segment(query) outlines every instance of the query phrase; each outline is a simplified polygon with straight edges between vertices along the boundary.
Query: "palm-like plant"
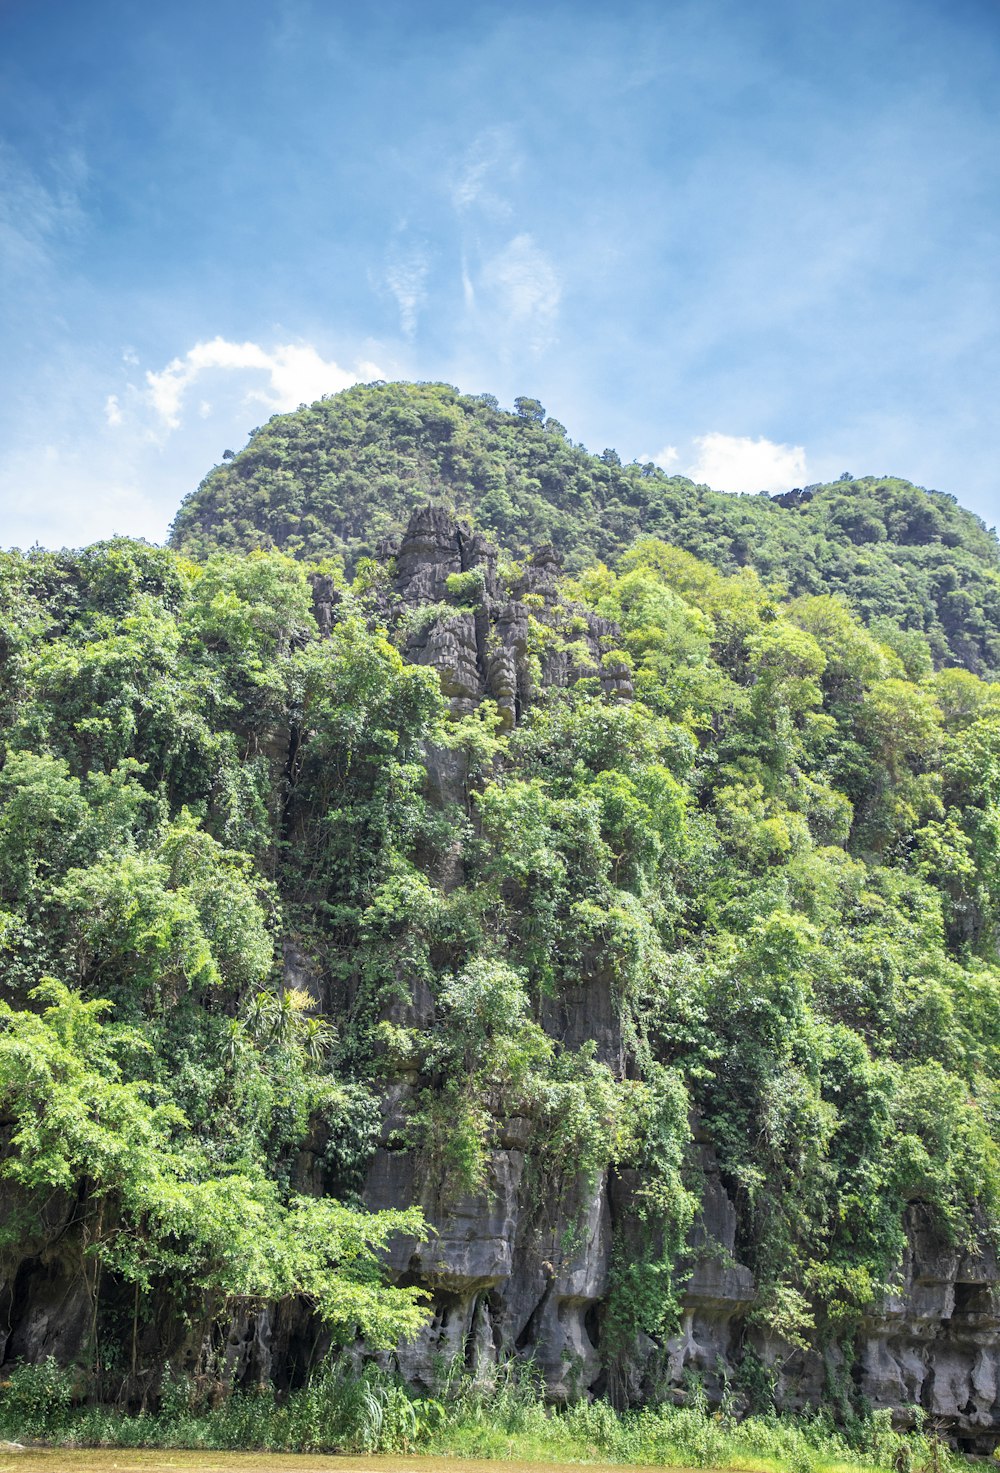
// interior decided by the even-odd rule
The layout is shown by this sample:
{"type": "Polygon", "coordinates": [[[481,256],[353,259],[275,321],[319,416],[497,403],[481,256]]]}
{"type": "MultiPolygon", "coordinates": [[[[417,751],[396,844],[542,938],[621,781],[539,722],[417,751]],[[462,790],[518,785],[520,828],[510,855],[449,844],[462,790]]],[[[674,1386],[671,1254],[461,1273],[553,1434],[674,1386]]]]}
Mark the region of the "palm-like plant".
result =
{"type": "Polygon", "coordinates": [[[258,991],[246,1006],[243,1025],[248,1035],[259,1048],[299,1048],[311,1063],[319,1064],[329,1051],[335,1038],[335,1030],[329,1020],[305,1016],[317,1005],[310,994],[302,988],[258,991]]]}

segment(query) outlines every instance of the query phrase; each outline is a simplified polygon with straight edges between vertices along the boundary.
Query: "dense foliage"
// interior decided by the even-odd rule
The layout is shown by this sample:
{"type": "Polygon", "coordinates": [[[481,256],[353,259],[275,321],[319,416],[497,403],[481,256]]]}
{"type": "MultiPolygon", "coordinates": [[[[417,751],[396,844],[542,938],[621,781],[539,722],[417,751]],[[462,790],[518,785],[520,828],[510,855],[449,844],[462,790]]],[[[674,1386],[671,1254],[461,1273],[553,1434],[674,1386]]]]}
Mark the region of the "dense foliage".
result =
{"type": "Polygon", "coordinates": [[[291,653],[311,619],[302,573],[274,558],[192,567],[168,553],[124,541],[90,549],[78,557],[10,556],[2,566],[4,766],[0,775],[0,935],[4,958],[0,1002],[0,1119],[4,1205],[0,1250],[15,1264],[29,1254],[73,1253],[92,1302],[91,1353],[95,1369],[135,1371],[140,1332],[158,1320],[167,1345],[179,1319],[207,1326],[236,1305],[304,1298],[336,1338],[352,1340],[359,1327],[386,1347],[413,1332],[425,1313],[419,1291],[385,1287],[378,1257],[394,1230],[422,1231],[419,1213],[368,1214],[304,1188],[295,1164],[311,1134],[347,1135],[340,1152],[349,1165],[360,1100],[328,1064],[334,1037],[328,1021],[312,1017],[313,999],[274,980],[280,906],[270,873],[280,828],[275,765],[260,743],[287,715],[290,686],[309,688],[309,660],[291,653]],[[124,1289],[134,1289],[134,1312],[123,1333],[120,1313],[124,1289]]]}
{"type": "Polygon", "coordinates": [[[892,477],[850,478],[778,497],[724,495],[647,464],[623,465],[614,450],[591,456],[533,399],[518,399],[513,414],[500,410],[493,396],[466,397],[445,384],[359,386],[288,415],[276,416],[252,434],[248,447],[213,470],[180,510],[172,533],[176,547],[198,555],[217,549],[277,548],[308,558],[372,555],[382,539],[398,534],[413,507],[431,498],[472,517],[503,548],[518,555],[552,540],[575,570],[597,557],[612,562],[641,534],[654,534],[729,573],[751,566],[768,582],[778,581],[791,595],[841,593],[866,622],[882,620],[928,637],[935,663],[959,663],[981,674],[1000,671],[1000,561],[995,538],[951,497],[892,477]]]}
{"type": "MultiPolygon", "coordinates": [[[[443,1203],[484,1184],[505,1120],[526,1121],[526,1174],[541,1214],[610,1167],[632,1184],[629,1252],[617,1255],[601,1341],[611,1389],[620,1388],[641,1335],[662,1344],[672,1328],[698,1186],[692,1119],[712,1138],[739,1215],[738,1254],[757,1274],[760,1316],[789,1343],[848,1337],[899,1268],[906,1212],[919,1211],[944,1243],[975,1246],[1000,1226],[1000,687],[945,659],[941,600],[916,619],[865,625],[836,592],[784,592],[717,544],[718,564],[647,535],[607,564],[581,558],[554,598],[529,597],[534,693],[511,731],[490,702],[455,717],[433,669],[403,659],[410,623],[388,618],[384,573],[364,562],[350,584],[334,559],[310,565],[274,549],[189,556],[118,538],[76,554],[12,553],[0,560],[0,1132],[4,1254],[74,1253],[93,1308],[88,1344],[94,1369],[134,1378],[138,1346],[187,1318],[200,1332],[239,1305],[281,1299],[312,1305],[335,1337],[389,1345],[420,1323],[420,1293],[382,1282],[377,1255],[392,1230],[422,1231],[415,1213],[365,1214],[356,1196],[382,1126],[377,1102],[392,1085],[405,1106],[388,1144],[415,1153],[443,1203]],[[608,693],[579,639],[589,613],[607,620],[635,694],[608,693]],[[592,995],[608,999],[620,1048],[557,1026],[592,995]],[[572,660],[569,687],[545,686],[541,671],[557,647],[572,660]],[[308,574],[336,591],[321,633],[308,574]],[[283,979],[281,955],[304,958],[305,991],[283,979]]],[[[374,395],[441,409],[441,440],[476,447],[467,419],[524,447],[552,442],[569,463],[650,493],[643,507],[687,504],[677,528],[714,537],[706,493],[581,456],[553,426],[439,389],[353,392],[262,431],[247,455],[341,417],[363,438],[374,395]]],[[[805,503],[832,519],[834,504],[901,508],[892,550],[973,569],[985,600],[996,549],[965,513],[900,483],[858,483],[805,503]],[[939,518],[932,540],[903,542],[903,522],[921,508],[939,518]]],[[[462,473],[483,488],[478,512],[518,538],[536,532],[515,456],[503,512],[479,461],[462,473]]],[[[274,532],[278,483],[242,462],[207,483],[211,497],[260,495],[259,525],[274,532]]],[[[321,537],[316,507],[276,537],[300,553],[361,546],[343,521],[321,537]]],[[[631,512],[611,535],[608,505],[584,494],[576,523],[614,549],[636,530],[631,512]]],[[[398,464],[428,432],[388,415],[398,464]]],[[[205,489],[178,520],[180,540],[197,547],[205,489]]],[[[775,530],[791,512],[754,499],[737,505],[775,530]]],[[[484,598],[484,580],[463,575],[447,594],[464,605],[484,598]]],[[[549,487],[534,494],[556,532],[568,503],[549,487]]],[[[355,462],[359,501],[389,437],[355,462]]],[[[997,632],[976,634],[972,615],[960,626],[978,664],[997,632]]],[[[250,539],[237,519],[212,533],[224,545],[250,539]]],[[[890,614],[921,585],[895,577],[890,614]]],[[[331,507],[347,487],[329,471],[331,507]]],[[[385,530],[405,508],[402,481],[385,530]]]]}

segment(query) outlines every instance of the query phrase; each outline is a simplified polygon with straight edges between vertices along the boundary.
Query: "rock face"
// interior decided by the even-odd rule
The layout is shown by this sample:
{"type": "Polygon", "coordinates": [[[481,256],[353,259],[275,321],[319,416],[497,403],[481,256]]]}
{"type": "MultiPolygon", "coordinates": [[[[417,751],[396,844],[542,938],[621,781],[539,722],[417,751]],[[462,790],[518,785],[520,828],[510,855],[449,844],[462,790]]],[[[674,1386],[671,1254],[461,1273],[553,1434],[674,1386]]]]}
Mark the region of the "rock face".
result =
{"type": "MultiPolygon", "coordinates": [[[[381,1150],[375,1158],[366,1184],[365,1199],[373,1209],[418,1200],[435,1232],[426,1243],[404,1238],[395,1244],[390,1267],[400,1278],[417,1279],[434,1293],[434,1316],[417,1342],[401,1348],[396,1358],[404,1375],[420,1387],[433,1386],[439,1363],[453,1360],[484,1376],[501,1356],[516,1354],[532,1358],[554,1401],[567,1401],[585,1392],[601,1375],[600,1359],[588,1327],[607,1291],[611,1237],[606,1179],[574,1182],[562,1195],[556,1212],[544,1212],[526,1191],[524,1151],[514,1144],[493,1152],[486,1189],[458,1200],[443,1211],[436,1205],[434,1183],[419,1181],[412,1156],[381,1150]]],[[[516,1124],[508,1139],[517,1140],[516,1124]]]]}
{"type": "Polygon", "coordinates": [[[470,713],[485,697],[495,701],[505,728],[515,725],[536,684],[564,686],[584,674],[598,677],[604,690],[626,700],[633,694],[628,669],[619,659],[605,659],[617,642],[617,627],[582,608],[570,608],[558,597],[559,558],[551,546],[540,549],[507,586],[498,574],[496,549],[443,509],[430,506],[415,510],[396,554],[395,592],[410,620],[404,652],[410,661],[435,667],[455,715],[470,713]],[[450,595],[449,577],[464,574],[469,583],[450,595]],[[538,651],[532,651],[532,624],[556,637],[537,637],[538,651]],[[572,638],[561,638],[563,623],[573,621],[572,638]]]}
{"type": "MultiPolygon", "coordinates": [[[[25,1243],[19,1260],[0,1273],[0,1363],[19,1360],[40,1361],[51,1355],[63,1363],[71,1361],[91,1328],[91,1297],[87,1283],[69,1252],[56,1249],[46,1252],[38,1245],[25,1243]]],[[[55,1229],[72,1215],[72,1203],[57,1196],[47,1207],[47,1220],[55,1229]]],[[[0,1195],[0,1213],[11,1208],[0,1195]]]]}
{"type": "Polygon", "coordinates": [[[668,1343],[669,1380],[679,1386],[691,1372],[700,1377],[710,1397],[721,1395],[724,1372],[732,1375],[741,1350],[743,1320],[754,1304],[755,1288],[752,1272],[734,1258],[737,1223],[736,1211],[722,1184],[716,1155],[710,1143],[703,1138],[697,1142],[703,1184],[700,1209],[690,1236],[690,1274],[683,1294],[681,1323],[678,1334],[668,1343]]]}
{"type": "MultiPolygon", "coordinates": [[[[757,1288],[750,1270],[734,1257],[737,1218],[709,1141],[700,1140],[703,1199],[689,1242],[689,1275],[681,1297],[681,1321],[677,1333],[662,1346],[644,1337],[645,1365],[638,1361],[624,1392],[635,1401],[672,1386],[680,1397],[694,1374],[712,1402],[720,1398],[727,1382],[736,1380],[745,1350],[751,1347],[774,1376],[776,1403],[788,1412],[805,1410],[829,1395],[831,1377],[847,1377],[875,1409],[889,1408],[901,1425],[909,1425],[918,1406],[966,1452],[988,1452],[1000,1439],[1000,1271],[994,1258],[942,1254],[917,1208],[907,1222],[908,1247],[898,1290],[861,1326],[850,1361],[839,1351],[797,1350],[752,1320],[757,1288]]],[[[500,1356],[530,1355],[555,1403],[608,1389],[599,1351],[602,1310],[608,1294],[612,1246],[634,1182],[613,1175],[576,1183],[551,1213],[540,1216],[526,1188],[524,1156],[514,1121],[503,1148],[493,1154],[487,1188],[441,1209],[433,1182],[420,1180],[413,1157],[380,1149],[369,1174],[365,1196],[373,1209],[419,1200],[434,1233],[426,1243],[400,1239],[393,1248],[391,1270],[406,1282],[420,1281],[434,1293],[434,1317],[417,1343],[401,1348],[396,1361],[404,1375],[419,1387],[432,1386],[443,1357],[487,1378],[500,1356]]]]}
{"type": "Polygon", "coordinates": [[[992,1250],[976,1256],[942,1250],[922,1207],[912,1207],[907,1221],[907,1246],[898,1289],[866,1325],[856,1368],[860,1389],[876,1405],[918,1405],[953,1431],[967,1451],[991,1449],[1000,1434],[1000,1270],[992,1250]]]}

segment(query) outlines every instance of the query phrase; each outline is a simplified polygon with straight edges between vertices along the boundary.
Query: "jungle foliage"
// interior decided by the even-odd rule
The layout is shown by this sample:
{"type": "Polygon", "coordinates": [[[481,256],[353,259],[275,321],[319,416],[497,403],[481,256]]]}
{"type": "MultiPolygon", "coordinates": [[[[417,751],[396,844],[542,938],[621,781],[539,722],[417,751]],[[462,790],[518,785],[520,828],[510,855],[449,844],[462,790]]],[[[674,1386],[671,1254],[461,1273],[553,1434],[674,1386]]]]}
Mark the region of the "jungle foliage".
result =
{"type": "MultiPolygon", "coordinates": [[[[727,495],[665,473],[652,463],[623,465],[614,450],[589,455],[535,399],[519,398],[512,413],[501,410],[492,395],[467,396],[444,384],[379,383],[356,387],[273,419],[252,433],[247,448],[218,465],[181,508],[173,528],[173,545],[196,556],[217,549],[277,548],[311,560],[341,553],[350,565],[399,533],[414,506],[431,499],[472,517],[501,548],[517,556],[553,541],[575,571],[596,558],[612,563],[641,534],[656,535],[729,574],[748,566],[793,595],[840,593],[866,623],[881,620],[927,638],[936,664],[958,663],[980,674],[1000,673],[1000,561],[995,538],[949,495],[923,490],[893,476],[843,478],[780,496],[727,495]]],[[[893,627],[880,636],[906,648],[909,638],[893,627]]]]}
{"type": "MultiPolygon", "coordinates": [[[[356,1197],[381,1124],[376,1101],[390,1083],[408,1082],[407,1116],[390,1144],[415,1152],[444,1195],[481,1186],[507,1117],[528,1121],[528,1174],[547,1203],[610,1166],[634,1182],[633,1215],[642,1250],[618,1265],[601,1346],[614,1374],[641,1333],[662,1340],[671,1329],[698,1183],[691,1119],[713,1139],[739,1216],[738,1254],[758,1275],[761,1315],[787,1339],[847,1336],[899,1268],[906,1212],[923,1213],[944,1241],[971,1247],[1000,1226],[1000,687],[948,658],[941,600],[922,603],[919,620],[888,604],[867,627],[841,594],[803,585],[805,562],[779,586],[712,542],[713,562],[635,529],[676,505],[678,541],[714,536],[707,493],[602,460],[608,480],[550,424],[438,389],[355,391],[273,424],[180,515],[177,538],[200,557],[117,538],[77,553],[11,553],[0,559],[0,1131],[4,1253],[75,1251],[92,1296],[92,1365],[127,1377],[145,1314],[217,1317],[238,1305],[291,1297],[314,1306],[334,1337],[390,1345],[420,1322],[420,1294],[382,1282],[377,1253],[392,1230],[422,1231],[413,1210],[368,1215],[356,1197]],[[378,495],[390,531],[411,497],[370,478],[390,448],[399,465],[430,434],[417,409],[437,403],[441,444],[479,454],[469,424],[580,469],[580,511],[548,484],[520,501],[518,450],[503,496],[474,459],[461,475],[483,486],[480,519],[501,518],[511,538],[558,534],[580,555],[544,638],[570,643],[584,609],[615,622],[635,698],[604,695],[596,671],[559,690],[538,685],[517,727],[505,732],[491,703],[455,718],[433,670],[405,662],[374,565],[361,563],[352,582],[327,552],[363,546],[336,508],[357,491],[360,520],[378,495]],[[611,999],[624,1054],[563,1041],[545,1020],[588,985],[611,999]],[[308,483],[330,491],[291,527],[274,486],[305,487],[308,438],[340,415],[344,466],[308,483]],[[427,776],[442,751],[462,759],[468,780],[448,797],[427,776]],[[328,633],[315,620],[309,572],[337,586],[328,633]],[[310,958],[309,991],[283,981],[281,953],[310,958]],[[408,413],[365,442],[380,395],[408,413]],[[248,516],[293,551],[251,550],[248,516]],[[648,491],[611,522],[611,487],[648,491]],[[296,472],[262,468],[279,437],[296,472]],[[209,533],[206,508],[229,499],[226,520],[209,533]]],[[[982,600],[994,586],[995,545],[944,497],[858,482],[805,503],[829,519],[834,502],[934,513],[937,540],[864,543],[918,567],[967,567],[982,600]]],[[[761,542],[776,562],[785,523],[769,501],[740,502],[776,540],[761,542]]],[[[977,665],[1000,632],[961,624],[977,665]]],[[[876,559],[850,589],[860,608],[885,571],[876,559]]],[[[920,581],[895,575],[892,597],[923,599],[920,581]]]]}

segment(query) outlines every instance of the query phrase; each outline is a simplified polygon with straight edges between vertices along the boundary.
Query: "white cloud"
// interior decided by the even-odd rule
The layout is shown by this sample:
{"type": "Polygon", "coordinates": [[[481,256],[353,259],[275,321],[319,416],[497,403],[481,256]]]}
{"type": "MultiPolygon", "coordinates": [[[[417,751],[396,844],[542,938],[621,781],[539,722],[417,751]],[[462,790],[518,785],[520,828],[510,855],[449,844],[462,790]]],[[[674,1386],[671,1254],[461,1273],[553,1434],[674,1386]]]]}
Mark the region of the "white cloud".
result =
{"type": "Polygon", "coordinates": [[[381,377],[380,370],[374,364],[359,364],[356,371],[344,369],[334,361],[324,359],[313,346],[305,344],[282,344],[269,351],[254,342],[238,343],[218,337],[196,344],[182,357],[176,357],[160,372],[146,371],[146,398],[164,426],[173,430],[181,425],[183,403],[188,392],[205,374],[214,372],[247,373],[264,377],[266,383],[248,389],[248,398],[264,403],[274,412],[286,411],[330,393],[337,392],[367,377],[381,377]]]}
{"type": "Polygon", "coordinates": [[[676,446],[667,444],[657,454],[649,455],[643,455],[637,458],[641,464],[651,462],[665,471],[669,471],[679,461],[680,453],[676,446]]]}
{"type": "MultiPolygon", "coordinates": [[[[49,389],[24,406],[17,434],[0,439],[0,544],[80,545],[117,533],[161,541],[179,504],[228,447],[241,448],[250,427],[272,413],[350,383],[390,376],[364,358],[382,354],[382,345],[360,342],[340,358],[352,371],[331,364],[314,346],[284,343],[264,346],[214,340],[179,355],[146,381],[144,367],[114,361],[96,366],[76,344],[53,368],[49,389]],[[183,427],[170,431],[161,409],[183,427]]],[[[405,366],[389,363],[393,378],[405,366]]]]}
{"type": "Polygon", "coordinates": [[[711,432],[694,440],[699,456],[688,472],[692,479],[729,492],[785,491],[806,481],[806,459],[804,447],[776,443],[762,437],[756,439],[711,432]]]}
{"type": "Polygon", "coordinates": [[[548,257],[535,243],[531,234],[524,233],[515,237],[485,264],[481,281],[492,292],[496,306],[511,336],[516,336],[537,352],[549,345],[553,337],[562,289],[559,276],[548,257]]]}

